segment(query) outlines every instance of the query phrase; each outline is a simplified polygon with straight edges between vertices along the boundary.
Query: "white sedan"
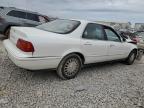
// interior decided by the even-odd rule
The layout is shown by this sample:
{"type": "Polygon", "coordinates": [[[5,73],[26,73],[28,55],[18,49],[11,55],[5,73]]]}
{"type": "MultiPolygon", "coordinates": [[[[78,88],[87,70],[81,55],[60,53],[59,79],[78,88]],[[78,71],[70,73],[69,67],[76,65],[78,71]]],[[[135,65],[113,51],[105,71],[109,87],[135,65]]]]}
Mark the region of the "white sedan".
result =
{"type": "Polygon", "coordinates": [[[31,70],[52,69],[56,69],[59,76],[64,79],[70,79],[75,77],[81,69],[81,67],[85,64],[100,62],[115,60],[124,60],[128,64],[133,64],[137,55],[137,47],[130,43],[125,42],[125,40],[116,33],[111,27],[103,25],[88,21],[80,20],[69,20],[60,19],[38,26],[36,28],[32,27],[12,27],[10,34],[10,38],[4,41],[3,43],[10,59],[18,66],[25,69],[31,70]]]}

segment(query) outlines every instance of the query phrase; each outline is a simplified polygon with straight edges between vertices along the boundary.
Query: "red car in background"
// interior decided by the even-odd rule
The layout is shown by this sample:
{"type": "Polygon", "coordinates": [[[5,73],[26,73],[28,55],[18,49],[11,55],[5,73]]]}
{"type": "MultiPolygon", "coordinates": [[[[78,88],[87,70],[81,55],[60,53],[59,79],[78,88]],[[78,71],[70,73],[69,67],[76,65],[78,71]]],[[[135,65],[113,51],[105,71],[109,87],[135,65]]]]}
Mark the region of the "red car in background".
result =
{"type": "Polygon", "coordinates": [[[138,53],[138,57],[136,58],[140,60],[141,59],[144,52],[144,32],[137,32],[133,33],[128,31],[119,31],[119,34],[126,39],[127,42],[134,44],[136,44],[139,50],[138,53]]]}

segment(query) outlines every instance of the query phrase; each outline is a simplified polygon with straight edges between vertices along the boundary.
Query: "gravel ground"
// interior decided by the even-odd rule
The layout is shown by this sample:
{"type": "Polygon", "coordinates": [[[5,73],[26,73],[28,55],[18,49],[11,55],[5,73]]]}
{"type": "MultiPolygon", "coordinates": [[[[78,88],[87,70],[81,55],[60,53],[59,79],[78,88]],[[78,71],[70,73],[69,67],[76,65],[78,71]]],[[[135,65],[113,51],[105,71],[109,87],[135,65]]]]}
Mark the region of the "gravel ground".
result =
{"type": "Polygon", "coordinates": [[[75,79],[65,81],[58,78],[55,71],[40,71],[32,72],[19,68],[12,63],[7,57],[1,42],[4,38],[0,36],[0,108],[144,108],[144,59],[140,61],[136,61],[133,65],[129,66],[118,62],[89,65],[84,68],[75,79]]]}

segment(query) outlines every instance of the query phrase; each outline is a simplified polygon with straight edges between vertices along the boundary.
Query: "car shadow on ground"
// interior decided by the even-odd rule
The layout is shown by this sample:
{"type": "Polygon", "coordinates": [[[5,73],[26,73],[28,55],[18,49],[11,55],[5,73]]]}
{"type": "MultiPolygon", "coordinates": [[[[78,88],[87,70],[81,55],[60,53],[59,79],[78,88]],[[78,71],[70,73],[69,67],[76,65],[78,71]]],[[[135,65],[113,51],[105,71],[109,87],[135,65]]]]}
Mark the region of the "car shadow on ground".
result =
{"type": "Polygon", "coordinates": [[[29,71],[33,74],[33,78],[40,79],[56,79],[57,77],[56,70],[38,70],[34,71],[29,71]]]}
{"type": "MultiPolygon", "coordinates": [[[[78,79],[79,75],[83,75],[81,76],[87,75],[87,72],[92,73],[96,71],[90,71],[93,70],[99,70],[100,68],[100,70],[104,68],[107,68],[121,64],[120,62],[116,61],[113,62],[110,62],[98,63],[86,65],[82,68],[81,72],[80,72],[77,77],[78,79]]],[[[32,77],[32,79],[42,80],[46,79],[45,80],[47,79],[52,80],[59,80],[57,81],[62,80],[57,76],[56,71],[57,70],[39,70],[35,71],[28,71],[33,74],[32,77]]]]}

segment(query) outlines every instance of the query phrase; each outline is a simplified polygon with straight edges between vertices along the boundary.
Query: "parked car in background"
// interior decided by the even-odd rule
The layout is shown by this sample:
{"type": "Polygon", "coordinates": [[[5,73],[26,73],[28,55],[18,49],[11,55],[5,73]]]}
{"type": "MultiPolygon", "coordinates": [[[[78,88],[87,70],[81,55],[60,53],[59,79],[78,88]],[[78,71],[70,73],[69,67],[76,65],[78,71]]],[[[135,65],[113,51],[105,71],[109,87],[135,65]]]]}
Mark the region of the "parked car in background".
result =
{"type": "Polygon", "coordinates": [[[133,33],[138,36],[139,36],[139,37],[143,42],[144,40],[144,31],[140,31],[133,33]]]}
{"type": "Polygon", "coordinates": [[[125,39],[130,39],[136,44],[140,42],[140,41],[139,37],[135,35],[135,34],[128,31],[125,32],[121,31],[120,32],[122,36],[123,34],[123,37],[127,38],[125,39]]]}
{"type": "Polygon", "coordinates": [[[144,51],[144,41],[142,37],[142,36],[139,35],[143,35],[144,31],[143,33],[141,32],[142,33],[138,32],[133,33],[126,31],[128,32],[120,31],[119,30],[119,34],[124,37],[127,41],[137,45],[139,49],[144,51]]]}
{"type": "Polygon", "coordinates": [[[140,41],[138,45],[143,51],[144,53],[144,31],[140,31],[133,33],[140,38],[140,41]]]}
{"type": "Polygon", "coordinates": [[[126,33],[128,32],[121,31],[117,31],[117,32],[121,37],[125,38],[127,42],[130,42],[134,44],[137,44],[137,42],[131,38],[132,37],[128,34],[126,33]]]}
{"type": "Polygon", "coordinates": [[[40,14],[38,13],[25,10],[19,9],[12,7],[0,7],[0,33],[4,34],[5,36],[9,36],[9,33],[11,26],[23,26],[32,27],[45,23],[50,21],[51,19],[45,15],[40,14]]]}
{"type": "Polygon", "coordinates": [[[10,38],[4,41],[3,43],[10,59],[18,66],[27,69],[32,70],[49,69],[53,69],[57,70],[57,74],[64,79],[70,79],[75,77],[81,69],[84,64],[94,63],[121,59],[125,61],[129,65],[133,64],[137,55],[137,46],[133,44],[125,42],[125,40],[120,36],[110,27],[105,25],[97,24],[98,23],[82,20],[69,20],[59,19],[54,21],[34,27],[12,27],[11,31],[10,38]]]}
{"type": "Polygon", "coordinates": [[[124,38],[125,38],[128,43],[131,43],[137,45],[138,49],[138,53],[137,58],[138,60],[142,60],[141,59],[144,53],[144,41],[143,41],[141,37],[140,39],[140,36],[136,33],[132,33],[128,31],[127,32],[125,31],[118,31],[118,34],[122,36],[124,38]]]}

